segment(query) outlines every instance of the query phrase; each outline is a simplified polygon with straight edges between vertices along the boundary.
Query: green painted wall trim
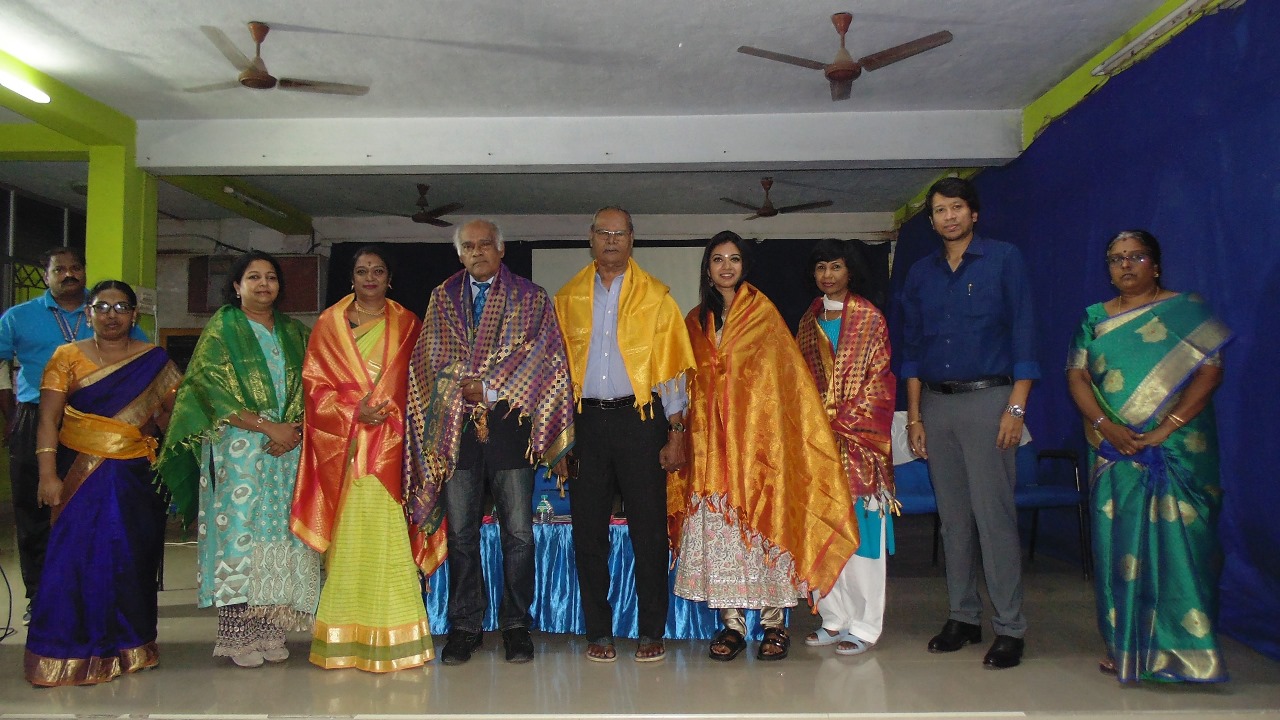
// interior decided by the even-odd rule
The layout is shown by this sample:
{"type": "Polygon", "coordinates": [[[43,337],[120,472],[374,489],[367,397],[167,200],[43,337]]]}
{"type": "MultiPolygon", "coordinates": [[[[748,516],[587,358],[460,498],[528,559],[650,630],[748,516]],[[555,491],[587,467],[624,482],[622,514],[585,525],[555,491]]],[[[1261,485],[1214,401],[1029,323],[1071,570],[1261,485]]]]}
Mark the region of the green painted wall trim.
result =
{"type": "Polygon", "coordinates": [[[73,161],[86,162],[89,157],[89,148],[84,144],[37,124],[0,124],[0,161],[21,161],[36,162],[59,161],[73,161]]]}
{"type": "Polygon", "coordinates": [[[207,200],[249,219],[287,235],[309,235],[312,231],[312,218],[308,215],[278,198],[237,179],[219,176],[162,176],[160,179],[201,198],[207,200]],[[278,210],[280,214],[273,213],[242,201],[223,191],[227,186],[271,208],[278,210]]]}
{"type": "MultiPolygon", "coordinates": [[[[1090,74],[1101,62],[1119,50],[1136,37],[1162,20],[1183,4],[1186,0],[1165,0],[1158,8],[1122,36],[1100,51],[1054,87],[1027,106],[1023,112],[1023,131],[1022,146],[1024,151],[1048,125],[1065,114],[1082,100],[1108,81],[1108,76],[1096,77],[1090,74]]],[[[1205,8],[1171,30],[1141,52],[1132,62],[1140,61],[1165,44],[1171,38],[1203,16],[1216,11],[1224,0],[1213,0],[1205,8]]]]}
{"type": "Polygon", "coordinates": [[[16,76],[36,86],[51,97],[51,102],[44,104],[36,103],[4,88],[0,88],[0,105],[45,127],[87,145],[134,145],[136,137],[136,124],[133,119],[106,105],[25,64],[0,49],[0,71],[16,76]]]}

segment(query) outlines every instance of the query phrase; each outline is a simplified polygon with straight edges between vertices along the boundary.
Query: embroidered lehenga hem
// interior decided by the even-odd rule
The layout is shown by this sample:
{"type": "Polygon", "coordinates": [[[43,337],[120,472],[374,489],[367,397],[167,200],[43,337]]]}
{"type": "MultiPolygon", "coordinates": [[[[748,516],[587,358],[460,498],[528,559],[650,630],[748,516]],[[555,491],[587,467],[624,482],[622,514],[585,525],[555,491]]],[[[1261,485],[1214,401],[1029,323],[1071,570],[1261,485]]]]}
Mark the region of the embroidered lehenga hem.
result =
{"type": "Polygon", "coordinates": [[[767,607],[791,607],[798,604],[798,597],[808,593],[808,584],[798,578],[793,557],[781,548],[742,525],[735,510],[727,504],[724,497],[694,497],[689,500],[690,510],[684,522],[681,550],[674,590],[676,595],[689,600],[707,602],[711,608],[761,609],[767,607]]]}
{"type": "Polygon", "coordinates": [[[369,672],[381,673],[421,666],[433,659],[434,654],[428,621],[425,617],[419,621],[399,627],[372,627],[356,624],[332,626],[317,621],[311,648],[310,662],[324,669],[338,669],[353,668],[369,672]]]}
{"type": "Polygon", "coordinates": [[[91,685],[108,682],[123,674],[136,672],[156,667],[159,663],[159,652],[157,644],[153,641],[136,648],[123,649],[116,655],[105,657],[71,658],[67,659],[44,657],[28,650],[24,653],[24,670],[26,679],[33,685],[44,687],[91,685]]]}

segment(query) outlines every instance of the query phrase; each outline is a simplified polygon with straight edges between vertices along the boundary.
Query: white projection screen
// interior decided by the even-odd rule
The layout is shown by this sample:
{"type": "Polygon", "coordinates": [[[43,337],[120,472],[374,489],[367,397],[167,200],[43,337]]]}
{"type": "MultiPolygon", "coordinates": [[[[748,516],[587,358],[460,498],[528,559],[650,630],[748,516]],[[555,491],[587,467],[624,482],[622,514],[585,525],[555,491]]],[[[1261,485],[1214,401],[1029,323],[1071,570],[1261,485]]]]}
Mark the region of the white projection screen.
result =
{"type": "MultiPolygon", "coordinates": [[[[703,251],[703,247],[636,247],[633,254],[637,263],[648,272],[670,286],[672,294],[684,315],[698,303],[698,274],[703,251]]],[[[554,295],[567,281],[590,261],[589,248],[581,248],[537,249],[533,251],[533,280],[554,295]]]]}

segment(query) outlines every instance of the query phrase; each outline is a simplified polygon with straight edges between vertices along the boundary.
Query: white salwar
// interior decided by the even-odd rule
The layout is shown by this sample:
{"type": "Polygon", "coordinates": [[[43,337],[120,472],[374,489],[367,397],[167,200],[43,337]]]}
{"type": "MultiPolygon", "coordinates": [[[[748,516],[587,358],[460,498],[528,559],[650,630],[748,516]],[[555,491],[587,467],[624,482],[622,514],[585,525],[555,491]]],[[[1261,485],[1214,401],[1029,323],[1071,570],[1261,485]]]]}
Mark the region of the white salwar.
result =
{"type": "MultiPolygon", "coordinates": [[[[848,633],[870,644],[877,642],[882,632],[885,600],[887,561],[886,532],[887,523],[881,521],[879,542],[881,550],[879,558],[873,559],[855,555],[850,558],[831,589],[824,597],[814,592],[814,599],[822,619],[821,627],[831,634],[848,633]]],[[[866,498],[867,507],[870,512],[877,512],[881,506],[876,498],[866,498]]]]}

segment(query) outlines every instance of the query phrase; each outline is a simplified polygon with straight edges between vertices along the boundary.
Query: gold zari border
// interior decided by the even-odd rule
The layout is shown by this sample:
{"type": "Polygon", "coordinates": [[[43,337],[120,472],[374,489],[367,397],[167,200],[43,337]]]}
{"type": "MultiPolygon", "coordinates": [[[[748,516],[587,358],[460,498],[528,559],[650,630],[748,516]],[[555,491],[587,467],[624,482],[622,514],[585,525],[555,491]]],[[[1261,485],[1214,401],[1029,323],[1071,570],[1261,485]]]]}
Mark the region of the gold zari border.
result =
{"type": "Polygon", "coordinates": [[[110,681],[124,673],[131,673],[155,667],[159,661],[159,652],[155,641],[136,648],[121,650],[118,656],[62,659],[44,657],[28,650],[24,653],[24,673],[27,681],[36,686],[49,687],[98,684],[110,681]]]}

